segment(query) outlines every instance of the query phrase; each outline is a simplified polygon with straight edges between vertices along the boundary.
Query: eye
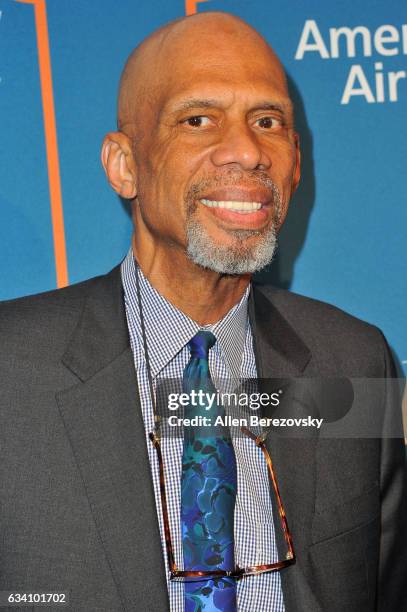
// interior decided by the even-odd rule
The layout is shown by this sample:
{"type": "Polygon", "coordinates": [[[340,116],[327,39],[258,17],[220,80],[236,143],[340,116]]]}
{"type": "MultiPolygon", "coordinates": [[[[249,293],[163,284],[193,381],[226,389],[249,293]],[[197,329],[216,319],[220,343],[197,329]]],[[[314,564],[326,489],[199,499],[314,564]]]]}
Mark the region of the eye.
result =
{"type": "Polygon", "coordinates": [[[183,123],[189,126],[194,128],[205,127],[209,125],[210,121],[210,120],[207,116],[203,116],[200,115],[196,116],[192,116],[183,121],[183,123]]]}
{"type": "Polygon", "coordinates": [[[265,129],[270,129],[278,127],[281,127],[283,124],[282,120],[275,117],[269,116],[264,116],[266,117],[262,117],[256,121],[256,123],[260,128],[265,129]]]}

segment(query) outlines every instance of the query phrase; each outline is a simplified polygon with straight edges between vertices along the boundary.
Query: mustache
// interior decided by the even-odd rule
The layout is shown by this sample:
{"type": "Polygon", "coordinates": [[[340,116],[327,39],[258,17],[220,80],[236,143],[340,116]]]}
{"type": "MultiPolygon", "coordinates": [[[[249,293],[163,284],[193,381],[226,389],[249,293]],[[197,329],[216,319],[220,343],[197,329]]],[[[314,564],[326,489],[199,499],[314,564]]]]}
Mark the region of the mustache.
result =
{"type": "Polygon", "coordinates": [[[265,171],[261,170],[244,171],[233,169],[220,173],[214,173],[203,177],[189,188],[186,194],[185,199],[188,205],[189,212],[193,212],[197,209],[198,205],[196,201],[206,190],[218,187],[230,187],[235,186],[251,188],[264,187],[273,193],[273,200],[275,211],[275,221],[280,221],[282,210],[282,204],[280,192],[276,184],[273,180],[265,171]]]}

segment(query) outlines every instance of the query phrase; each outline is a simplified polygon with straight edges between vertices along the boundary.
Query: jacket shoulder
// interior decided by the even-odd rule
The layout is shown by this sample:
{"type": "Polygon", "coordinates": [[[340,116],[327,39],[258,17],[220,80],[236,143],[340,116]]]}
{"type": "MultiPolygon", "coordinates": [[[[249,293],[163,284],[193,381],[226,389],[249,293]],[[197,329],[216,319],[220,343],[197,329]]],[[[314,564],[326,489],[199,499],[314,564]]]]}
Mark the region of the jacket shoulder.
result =
{"type": "Polygon", "coordinates": [[[359,331],[364,330],[370,332],[376,333],[379,328],[355,316],[332,304],[286,290],[272,286],[260,285],[256,288],[285,315],[289,319],[300,321],[304,323],[317,321],[323,324],[345,326],[350,329],[354,328],[359,331]]]}
{"type": "Polygon", "coordinates": [[[314,356],[318,356],[321,365],[333,364],[332,367],[348,369],[347,366],[355,371],[359,371],[362,363],[374,365],[372,372],[376,372],[378,368],[382,369],[388,348],[383,334],[379,328],[354,316],[331,304],[281,289],[269,286],[258,286],[257,290],[267,298],[281,314],[311,350],[314,356]]]}
{"type": "Polygon", "coordinates": [[[99,286],[108,284],[115,280],[117,276],[120,276],[120,264],[111,270],[110,272],[90,278],[80,282],[74,283],[65,287],[34,294],[12,299],[0,301],[0,312],[4,312],[9,309],[12,311],[19,308],[34,307],[37,305],[42,307],[48,304],[61,304],[72,300],[81,299],[86,296],[99,286]]]}
{"type": "Polygon", "coordinates": [[[39,342],[45,340],[44,335],[49,335],[56,339],[70,334],[75,326],[87,300],[104,301],[104,296],[114,294],[121,283],[120,266],[116,267],[108,273],[66,287],[15,299],[0,302],[0,337],[3,343],[16,346],[16,342],[24,342],[24,338],[32,340],[36,337],[39,342]]]}

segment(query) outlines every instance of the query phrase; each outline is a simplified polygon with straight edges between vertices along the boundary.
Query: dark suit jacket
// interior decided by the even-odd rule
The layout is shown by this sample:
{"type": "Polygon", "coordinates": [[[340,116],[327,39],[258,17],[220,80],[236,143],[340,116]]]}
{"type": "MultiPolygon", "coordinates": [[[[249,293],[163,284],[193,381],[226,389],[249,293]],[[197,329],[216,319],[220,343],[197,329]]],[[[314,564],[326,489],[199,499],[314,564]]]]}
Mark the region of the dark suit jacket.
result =
{"type": "MultiPolygon", "coordinates": [[[[76,612],[161,611],[169,608],[153,490],[135,374],[124,309],[119,267],[111,273],[62,290],[0,304],[1,450],[1,513],[0,590],[71,591],[70,609],[76,612]]],[[[379,609],[388,612],[406,609],[406,562],[403,515],[404,448],[401,440],[321,440],[314,434],[302,440],[271,434],[267,442],[276,470],[297,556],[296,564],[282,571],[282,585],[287,612],[361,612],[379,609]]],[[[392,375],[392,365],[387,346],[379,330],[325,304],[273,288],[255,289],[250,306],[258,372],[263,376],[346,376],[383,377],[392,375]]],[[[395,418],[387,410],[383,419],[395,418]]]]}

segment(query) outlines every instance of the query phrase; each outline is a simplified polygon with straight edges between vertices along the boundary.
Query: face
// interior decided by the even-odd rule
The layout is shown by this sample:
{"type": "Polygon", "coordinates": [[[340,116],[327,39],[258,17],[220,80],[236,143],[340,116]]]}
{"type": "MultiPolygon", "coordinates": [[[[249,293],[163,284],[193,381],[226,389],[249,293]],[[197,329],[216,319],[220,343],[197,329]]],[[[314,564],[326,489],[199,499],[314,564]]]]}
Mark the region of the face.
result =
{"type": "Polygon", "coordinates": [[[270,261],[275,247],[276,233],[284,220],[296,178],[297,149],[293,126],[292,109],[280,67],[267,49],[255,44],[246,46],[244,53],[227,39],[221,44],[217,38],[195,50],[192,57],[185,57],[184,48],[178,52],[174,48],[171,74],[164,79],[162,88],[157,92],[156,103],[146,110],[144,136],[134,144],[134,154],[137,171],[137,201],[136,216],[141,215],[144,226],[159,246],[166,248],[179,248],[196,263],[219,272],[240,274],[260,269],[270,261]]]}

